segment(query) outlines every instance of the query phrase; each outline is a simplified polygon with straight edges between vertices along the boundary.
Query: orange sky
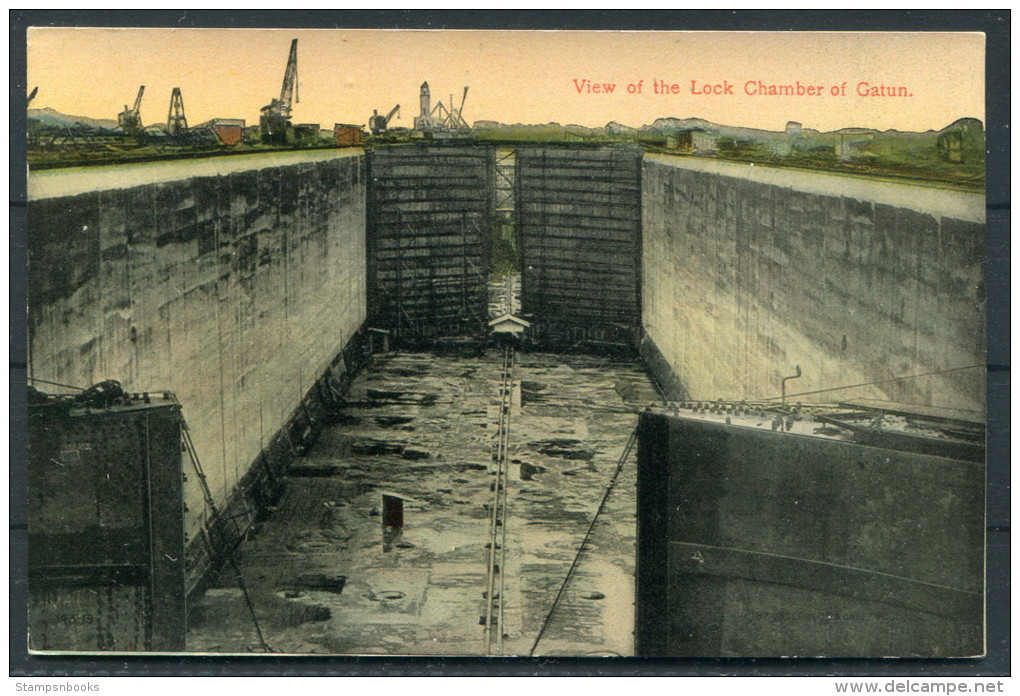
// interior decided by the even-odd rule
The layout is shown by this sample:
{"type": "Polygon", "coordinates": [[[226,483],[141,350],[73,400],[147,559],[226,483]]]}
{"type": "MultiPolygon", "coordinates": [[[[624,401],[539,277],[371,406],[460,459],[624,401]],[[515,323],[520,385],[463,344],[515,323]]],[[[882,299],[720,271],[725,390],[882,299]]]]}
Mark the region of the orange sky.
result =
{"type": "Polygon", "coordinates": [[[611,120],[636,127],[660,117],[698,117],[730,125],[779,130],[791,119],[821,131],[853,126],[905,130],[939,129],[962,117],[984,118],[984,35],[976,33],[814,33],[296,30],[29,28],[28,86],[40,88],[32,107],[51,107],[64,113],[110,119],[146,84],[142,123],[165,122],[172,87],[181,87],[189,123],[196,124],[213,117],[242,118],[257,124],[259,108],[279,93],[291,38],[299,38],[299,104],[294,106],[294,122],[365,124],[374,107],[384,112],[399,102],[402,116],[391,125],[410,127],[418,109],[418,86],[426,79],[432,87],[433,103],[453,96],[458,105],[464,85],[471,86],[463,114],[469,123],[480,119],[530,123],[559,122],[601,127],[611,120]],[[747,81],[769,83],[822,85],[825,96],[749,96],[743,92],[747,81]],[[859,82],[906,87],[912,97],[860,97],[855,93],[859,82]],[[578,94],[574,79],[617,84],[614,94],[578,94]],[[692,82],[731,85],[732,95],[691,95],[692,82]],[[681,85],[680,94],[654,95],[652,82],[658,79],[681,85]],[[627,86],[643,80],[641,94],[627,94],[627,86]],[[845,84],[847,96],[831,96],[831,89],[845,84]]]}

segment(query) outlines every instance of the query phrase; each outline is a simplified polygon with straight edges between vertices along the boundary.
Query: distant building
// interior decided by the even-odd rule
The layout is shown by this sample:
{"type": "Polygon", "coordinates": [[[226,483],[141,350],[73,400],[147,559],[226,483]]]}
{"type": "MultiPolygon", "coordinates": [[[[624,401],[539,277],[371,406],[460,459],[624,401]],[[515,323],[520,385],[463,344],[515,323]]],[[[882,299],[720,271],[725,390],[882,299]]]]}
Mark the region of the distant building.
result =
{"type": "Polygon", "coordinates": [[[362,127],[359,125],[338,123],[334,125],[333,136],[336,145],[343,147],[353,147],[360,146],[362,141],[362,127]]]}
{"type": "Polygon", "coordinates": [[[306,123],[304,124],[294,124],[292,131],[288,128],[287,138],[287,142],[310,143],[317,141],[320,128],[320,124],[316,123],[306,123]]]}
{"type": "Polygon", "coordinates": [[[697,153],[713,153],[717,152],[718,146],[718,138],[713,134],[706,131],[694,131],[692,141],[693,151],[697,153]]]}
{"type": "Polygon", "coordinates": [[[667,136],[667,147],[671,147],[683,152],[710,154],[716,153],[718,149],[718,139],[716,135],[705,130],[698,128],[678,131],[674,136],[667,136]]]}
{"type": "Polygon", "coordinates": [[[961,163],[979,160],[984,157],[984,140],[982,123],[978,119],[966,118],[953,123],[938,135],[936,145],[941,159],[954,163],[961,163]]]}
{"type": "Polygon", "coordinates": [[[846,162],[857,159],[866,154],[869,147],[873,143],[874,134],[870,132],[859,131],[855,129],[848,129],[839,133],[834,148],[836,156],[839,161],[846,162]]]}
{"type": "MultiPolygon", "coordinates": [[[[605,125],[605,133],[609,135],[629,135],[635,133],[637,129],[612,121],[605,125]]],[[[575,127],[580,128],[582,127],[570,125],[567,127],[575,127]]]]}
{"type": "Polygon", "coordinates": [[[193,127],[192,131],[206,130],[211,131],[216,137],[220,144],[227,146],[234,146],[241,142],[244,136],[245,130],[245,120],[241,119],[236,119],[216,118],[193,127]]]}
{"type": "Polygon", "coordinates": [[[435,128],[436,124],[431,115],[431,101],[430,88],[427,81],[422,83],[420,90],[420,115],[414,118],[414,130],[419,131],[428,131],[435,128]]]}
{"type": "Polygon", "coordinates": [[[786,125],[785,130],[786,135],[790,137],[795,137],[801,135],[803,131],[802,123],[792,121],[788,121],[786,125]]]}

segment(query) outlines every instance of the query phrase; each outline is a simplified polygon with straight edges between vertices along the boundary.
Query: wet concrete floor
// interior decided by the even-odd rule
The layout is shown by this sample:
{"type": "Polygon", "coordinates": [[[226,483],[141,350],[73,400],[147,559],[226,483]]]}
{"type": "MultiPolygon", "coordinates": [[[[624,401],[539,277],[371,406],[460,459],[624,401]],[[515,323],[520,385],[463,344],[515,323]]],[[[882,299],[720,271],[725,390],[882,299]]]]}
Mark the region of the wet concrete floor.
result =
{"type": "MultiPolygon", "coordinates": [[[[420,353],[394,353],[377,357],[354,382],[348,406],[304,458],[295,461],[277,506],[240,547],[237,558],[265,641],[274,652],[412,655],[484,655],[484,616],[486,605],[489,519],[501,356],[493,351],[477,359],[420,353]],[[403,530],[385,533],[382,521],[382,495],[403,498],[403,530]]],[[[502,591],[504,655],[629,655],[633,653],[635,526],[635,455],[628,460],[554,613],[550,611],[637,420],[637,411],[659,398],[639,363],[581,356],[517,353],[510,431],[510,478],[502,591]]],[[[228,566],[218,581],[191,610],[188,650],[239,653],[263,650],[243,594],[228,566]]]]}

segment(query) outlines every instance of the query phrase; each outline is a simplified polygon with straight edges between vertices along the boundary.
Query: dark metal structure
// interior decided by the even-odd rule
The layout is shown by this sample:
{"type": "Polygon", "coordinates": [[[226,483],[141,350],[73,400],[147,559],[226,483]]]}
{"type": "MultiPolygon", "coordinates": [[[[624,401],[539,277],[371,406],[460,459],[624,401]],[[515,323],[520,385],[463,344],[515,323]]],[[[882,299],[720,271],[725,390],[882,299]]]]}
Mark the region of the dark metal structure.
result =
{"type": "Polygon", "coordinates": [[[380,115],[374,110],[372,115],[369,120],[369,126],[370,130],[373,135],[379,135],[383,133],[387,130],[389,122],[394,116],[399,114],[400,106],[398,103],[387,115],[380,115]]]}
{"type": "Polygon", "coordinates": [[[453,109],[452,96],[451,97],[450,111],[447,117],[446,126],[452,130],[470,130],[470,127],[463,117],[463,109],[466,99],[468,93],[469,87],[465,86],[463,91],[461,104],[457,109],[453,109]]]}
{"type": "Polygon", "coordinates": [[[641,151],[630,147],[519,147],[516,154],[517,165],[515,210],[522,255],[522,309],[525,319],[534,320],[533,337],[541,344],[560,349],[632,349],[640,326],[641,246],[641,151]]]}
{"type": "Polygon", "coordinates": [[[369,325],[391,330],[397,342],[431,341],[442,337],[484,336],[487,314],[487,287],[489,268],[489,251],[495,208],[495,148],[483,146],[435,146],[378,147],[368,153],[369,325]]]}
{"type": "Polygon", "coordinates": [[[266,143],[282,144],[287,142],[290,125],[292,103],[299,102],[299,93],[297,89],[297,49],[298,39],[294,38],[292,42],[279,99],[273,98],[270,104],[262,107],[260,114],[260,125],[262,141],[266,143]]]}
{"type": "Polygon", "coordinates": [[[642,412],[639,424],[636,655],[647,657],[767,657],[790,656],[862,657],[887,656],[963,657],[980,655],[984,649],[983,525],[984,465],[963,459],[946,434],[949,423],[932,421],[941,431],[922,452],[911,442],[895,437],[859,444],[855,425],[849,438],[828,433],[851,418],[818,419],[803,433],[785,431],[801,422],[795,412],[773,403],[766,414],[745,404],[697,403],[692,415],[642,412]]]}
{"type": "Polygon", "coordinates": [[[118,125],[126,135],[136,135],[142,131],[142,125],[140,113],[140,108],[145,88],[143,84],[139,89],[133,107],[129,108],[125,105],[124,110],[118,114],[118,125]]]}
{"type": "Polygon", "coordinates": [[[167,120],[167,134],[173,136],[182,135],[188,132],[188,126],[185,114],[181,90],[179,87],[174,87],[172,91],[167,120]]]}
{"type": "Polygon", "coordinates": [[[452,93],[448,105],[440,101],[435,106],[431,106],[431,91],[428,83],[424,82],[420,89],[420,115],[414,118],[414,135],[428,140],[438,139],[464,138],[470,136],[470,127],[464,119],[462,115],[464,105],[469,88],[465,85],[460,108],[454,108],[452,93]]]}
{"type": "Polygon", "coordinates": [[[180,406],[166,396],[124,395],[94,388],[91,400],[47,399],[29,407],[29,495],[28,510],[30,601],[29,611],[30,647],[36,650],[126,650],[179,651],[185,649],[186,612],[185,546],[182,457],[182,419],[180,406]]]}

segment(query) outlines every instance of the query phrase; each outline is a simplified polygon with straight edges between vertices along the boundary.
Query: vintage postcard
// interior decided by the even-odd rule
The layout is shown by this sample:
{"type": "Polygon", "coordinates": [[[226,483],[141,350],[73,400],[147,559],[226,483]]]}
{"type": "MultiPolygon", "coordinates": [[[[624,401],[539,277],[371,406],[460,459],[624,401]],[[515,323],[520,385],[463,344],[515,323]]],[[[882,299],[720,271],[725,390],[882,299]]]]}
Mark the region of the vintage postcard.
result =
{"type": "Polygon", "coordinates": [[[980,33],[169,29],[33,27],[28,29],[28,423],[29,649],[35,653],[155,653],[506,656],[808,657],[972,657],[985,653],[985,36],[980,33]]]}

